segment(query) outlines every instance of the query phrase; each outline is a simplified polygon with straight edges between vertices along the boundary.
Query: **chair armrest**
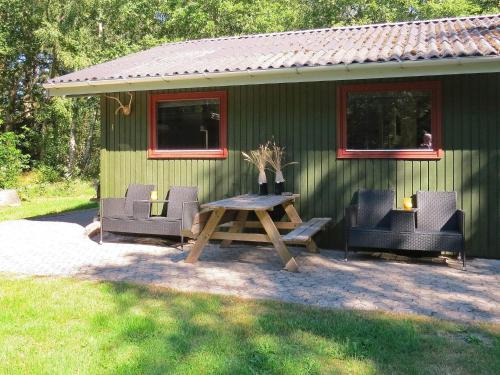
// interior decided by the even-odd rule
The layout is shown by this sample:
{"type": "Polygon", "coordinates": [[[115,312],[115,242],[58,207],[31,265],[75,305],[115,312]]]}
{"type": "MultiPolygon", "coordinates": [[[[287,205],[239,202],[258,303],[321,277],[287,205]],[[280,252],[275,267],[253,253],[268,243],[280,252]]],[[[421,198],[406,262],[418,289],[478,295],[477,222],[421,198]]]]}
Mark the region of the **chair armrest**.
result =
{"type": "Polygon", "coordinates": [[[458,227],[459,232],[464,236],[465,236],[465,213],[464,211],[459,209],[459,210],[456,211],[458,227]]]}
{"type": "Polygon", "coordinates": [[[151,211],[151,202],[135,201],[133,203],[133,217],[136,219],[145,219],[150,217],[151,211]]]}
{"type": "Polygon", "coordinates": [[[357,214],[358,206],[356,205],[351,205],[345,208],[345,226],[346,232],[351,228],[357,225],[357,214]]]}
{"type": "Polygon", "coordinates": [[[125,198],[102,198],[100,202],[101,216],[106,217],[120,215],[125,215],[125,198]]]}
{"type": "Polygon", "coordinates": [[[197,201],[183,201],[182,204],[182,217],[181,230],[191,230],[194,222],[195,216],[199,211],[199,202],[197,201]]]}
{"type": "Polygon", "coordinates": [[[401,210],[393,209],[390,213],[390,227],[391,231],[396,232],[415,232],[416,226],[416,209],[408,210],[401,210]]]}

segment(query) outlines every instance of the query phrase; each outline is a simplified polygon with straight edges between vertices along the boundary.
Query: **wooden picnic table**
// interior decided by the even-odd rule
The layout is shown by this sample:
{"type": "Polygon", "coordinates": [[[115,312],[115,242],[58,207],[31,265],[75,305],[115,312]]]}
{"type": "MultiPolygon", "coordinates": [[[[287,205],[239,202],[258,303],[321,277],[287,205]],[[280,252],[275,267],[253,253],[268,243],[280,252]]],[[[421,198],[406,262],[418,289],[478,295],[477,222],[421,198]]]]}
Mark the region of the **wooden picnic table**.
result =
{"type": "MultiPolygon", "coordinates": [[[[293,230],[302,224],[302,220],[294,206],[294,202],[298,195],[242,195],[204,204],[202,208],[211,209],[211,214],[204,228],[198,237],[187,257],[186,262],[192,263],[196,262],[210,239],[222,240],[221,247],[229,246],[232,241],[244,241],[272,243],[283,263],[286,270],[294,272],[298,271],[298,266],[295,260],[290,254],[285,242],[280,234],[279,229],[293,230]],[[289,221],[273,221],[269,212],[282,205],[289,221]],[[263,229],[265,233],[243,233],[244,228],[258,228],[263,229]],[[254,212],[259,221],[247,221],[250,212],[254,212]],[[228,212],[234,220],[227,223],[221,223],[221,219],[228,216],[228,212]],[[221,231],[218,227],[229,227],[228,231],[221,231]]],[[[312,241],[307,247],[311,250],[318,249],[312,241]]]]}

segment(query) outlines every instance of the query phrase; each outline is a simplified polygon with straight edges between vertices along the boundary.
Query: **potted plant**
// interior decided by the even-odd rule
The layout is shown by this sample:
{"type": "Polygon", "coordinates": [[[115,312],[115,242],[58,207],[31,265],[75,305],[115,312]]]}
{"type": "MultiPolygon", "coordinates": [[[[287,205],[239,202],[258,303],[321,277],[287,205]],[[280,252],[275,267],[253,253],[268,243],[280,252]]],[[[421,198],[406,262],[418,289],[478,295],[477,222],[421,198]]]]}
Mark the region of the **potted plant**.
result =
{"type": "Polygon", "coordinates": [[[298,164],[297,162],[292,162],[284,163],[285,155],[285,147],[280,146],[274,142],[270,143],[269,141],[268,146],[269,151],[267,155],[268,158],[267,163],[270,167],[275,173],[275,186],[274,190],[275,194],[280,195],[284,192],[284,184],[285,180],[283,174],[283,169],[289,165],[298,164]]]}
{"type": "Polygon", "coordinates": [[[257,168],[259,173],[258,177],[259,191],[259,195],[268,195],[267,178],[265,171],[269,158],[269,151],[268,143],[265,144],[259,146],[258,149],[249,151],[249,153],[242,152],[244,160],[252,164],[257,168]]]}

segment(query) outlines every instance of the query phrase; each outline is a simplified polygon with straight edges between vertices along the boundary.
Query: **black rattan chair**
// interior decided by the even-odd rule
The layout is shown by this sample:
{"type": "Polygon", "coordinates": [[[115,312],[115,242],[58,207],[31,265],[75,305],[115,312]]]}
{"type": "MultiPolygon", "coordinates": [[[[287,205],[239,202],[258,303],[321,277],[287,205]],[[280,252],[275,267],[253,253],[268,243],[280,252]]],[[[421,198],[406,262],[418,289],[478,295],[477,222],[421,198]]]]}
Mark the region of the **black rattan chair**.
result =
{"type": "Polygon", "coordinates": [[[464,211],[457,209],[457,192],[441,192],[417,191],[416,195],[417,217],[416,230],[412,237],[411,247],[416,250],[427,251],[442,251],[458,253],[462,260],[464,270],[466,265],[465,246],[465,215],[464,211]]]}
{"type": "Polygon", "coordinates": [[[107,198],[101,199],[101,221],[105,221],[106,227],[110,227],[109,231],[114,231],[113,228],[116,228],[116,232],[120,230],[119,219],[130,220],[134,218],[134,215],[138,216],[140,212],[150,211],[150,205],[146,201],[150,199],[151,192],[155,189],[155,185],[145,185],[131,184],[127,189],[125,196],[125,198],[107,198]],[[114,218],[114,221],[102,220],[102,219],[114,218]],[[140,204],[133,204],[137,201],[144,201],[140,204]]]}
{"type": "Polygon", "coordinates": [[[345,213],[345,222],[346,226],[345,237],[345,258],[347,261],[349,247],[372,248],[389,248],[395,244],[391,240],[390,213],[394,207],[395,195],[394,191],[390,190],[371,190],[363,189],[357,192],[357,204],[347,207],[345,213]]]}
{"type": "Polygon", "coordinates": [[[101,244],[104,232],[111,232],[131,234],[140,234],[164,236],[180,236],[182,245],[184,241],[183,230],[191,230],[194,218],[199,209],[197,195],[199,190],[195,187],[171,187],[166,200],[150,201],[150,194],[154,189],[154,185],[130,185],[125,198],[111,198],[103,199],[101,205],[101,244]],[[151,215],[151,205],[154,203],[164,204],[162,215],[156,216],[151,215]]]}
{"type": "Polygon", "coordinates": [[[458,253],[462,260],[463,267],[465,270],[465,246],[464,225],[465,215],[463,211],[457,209],[457,197],[456,192],[438,192],[418,191],[416,195],[416,209],[409,212],[393,209],[394,201],[394,191],[360,190],[358,194],[358,204],[347,208],[345,214],[346,229],[345,234],[345,257],[347,261],[349,248],[390,249],[421,251],[442,251],[458,253]]]}

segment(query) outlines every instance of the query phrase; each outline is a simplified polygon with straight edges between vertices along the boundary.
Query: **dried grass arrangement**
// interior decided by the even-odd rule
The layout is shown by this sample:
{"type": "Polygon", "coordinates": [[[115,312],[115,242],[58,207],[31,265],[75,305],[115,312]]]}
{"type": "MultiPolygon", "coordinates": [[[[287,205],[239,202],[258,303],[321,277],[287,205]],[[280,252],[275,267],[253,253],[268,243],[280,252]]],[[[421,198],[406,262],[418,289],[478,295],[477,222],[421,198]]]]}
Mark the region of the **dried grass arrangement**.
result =
{"type": "Polygon", "coordinates": [[[259,173],[258,184],[259,182],[259,190],[260,194],[267,194],[267,181],[266,170],[272,170],[275,174],[275,194],[281,194],[284,190],[284,184],[285,180],[283,174],[283,169],[289,165],[298,164],[297,162],[284,162],[285,158],[285,147],[280,146],[274,142],[269,141],[264,144],[260,145],[256,150],[252,150],[247,153],[242,151],[242,153],[244,160],[253,165],[258,169],[259,173]]]}
{"type": "Polygon", "coordinates": [[[267,163],[275,173],[275,183],[279,184],[285,182],[283,174],[283,169],[288,166],[298,164],[298,162],[292,162],[284,163],[285,157],[285,147],[280,146],[274,142],[268,142],[267,145],[269,151],[267,163]]]}
{"type": "Polygon", "coordinates": [[[258,181],[259,185],[267,184],[267,177],[265,171],[266,170],[268,161],[270,157],[270,151],[268,143],[261,145],[259,145],[258,149],[249,151],[248,153],[242,152],[244,160],[253,165],[258,169],[259,173],[258,181]]]}

